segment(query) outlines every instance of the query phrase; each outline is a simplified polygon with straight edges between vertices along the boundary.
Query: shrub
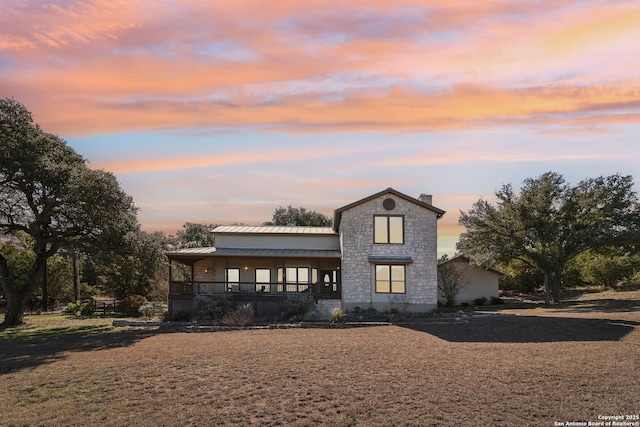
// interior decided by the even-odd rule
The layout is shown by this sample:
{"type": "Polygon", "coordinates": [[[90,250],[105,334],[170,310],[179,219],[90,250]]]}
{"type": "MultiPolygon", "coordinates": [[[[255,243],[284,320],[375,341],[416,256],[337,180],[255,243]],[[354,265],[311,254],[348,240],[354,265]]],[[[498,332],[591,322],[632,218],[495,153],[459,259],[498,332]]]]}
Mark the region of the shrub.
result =
{"type": "Polygon", "coordinates": [[[478,306],[482,306],[483,305],[487,302],[487,299],[484,295],[483,297],[474,299],[474,304],[478,306]]]}
{"type": "Polygon", "coordinates": [[[125,298],[122,302],[122,311],[125,316],[132,317],[139,317],[140,315],[139,308],[147,303],[147,299],[143,296],[139,295],[132,295],[125,298]]]}
{"type": "Polygon", "coordinates": [[[95,302],[93,299],[89,299],[85,301],[80,301],[72,302],[68,303],[65,309],[66,313],[73,315],[90,316],[95,313],[95,302]]]}
{"type": "Polygon", "coordinates": [[[460,303],[460,306],[464,307],[468,307],[469,305],[469,303],[465,301],[465,302],[460,303]]]}
{"type": "Polygon", "coordinates": [[[254,309],[252,303],[247,303],[245,304],[239,305],[236,309],[228,313],[222,317],[221,322],[223,325],[232,326],[245,326],[252,325],[254,321],[254,309]]]}
{"type": "Polygon", "coordinates": [[[74,301],[76,302],[69,302],[66,307],[65,311],[69,314],[77,315],[81,310],[82,306],[82,302],[78,301],[74,301]]]}
{"type": "Polygon", "coordinates": [[[336,307],[331,310],[331,322],[334,323],[340,323],[344,322],[345,318],[345,312],[340,308],[336,307]]]}
{"type": "Polygon", "coordinates": [[[314,307],[315,301],[312,295],[300,293],[293,294],[286,294],[281,304],[282,312],[282,319],[287,320],[296,317],[302,317],[314,307]]]}
{"type": "Polygon", "coordinates": [[[191,321],[192,317],[192,313],[182,310],[180,310],[170,315],[168,311],[166,311],[163,315],[163,320],[164,322],[171,321],[182,322],[186,322],[191,321]]]}
{"type": "Polygon", "coordinates": [[[152,303],[147,302],[138,308],[139,315],[146,319],[151,319],[154,315],[154,307],[152,303]]]}
{"type": "Polygon", "coordinates": [[[195,317],[199,320],[211,320],[220,319],[232,310],[232,304],[229,298],[225,295],[220,295],[216,296],[212,295],[210,296],[203,296],[198,299],[195,310],[195,317]]]}
{"type": "Polygon", "coordinates": [[[90,299],[83,303],[82,304],[80,311],[80,315],[83,316],[92,316],[95,312],[96,307],[95,300],[91,299],[90,299]]]}
{"type": "Polygon", "coordinates": [[[500,305],[504,304],[504,300],[498,297],[492,296],[491,299],[491,304],[494,305],[500,305]]]}

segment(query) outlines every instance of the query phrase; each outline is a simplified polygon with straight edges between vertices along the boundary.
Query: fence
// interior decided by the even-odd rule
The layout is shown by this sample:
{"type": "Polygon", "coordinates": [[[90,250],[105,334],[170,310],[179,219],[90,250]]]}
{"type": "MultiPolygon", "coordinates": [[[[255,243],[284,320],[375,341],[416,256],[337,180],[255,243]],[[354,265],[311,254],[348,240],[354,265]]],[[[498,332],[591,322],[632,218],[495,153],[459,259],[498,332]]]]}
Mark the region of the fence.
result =
{"type": "Polygon", "coordinates": [[[95,300],[95,313],[99,313],[106,314],[109,312],[121,312],[121,306],[120,308],[121,301],[116,299],[112,299],[110,300],[95,300]]]}

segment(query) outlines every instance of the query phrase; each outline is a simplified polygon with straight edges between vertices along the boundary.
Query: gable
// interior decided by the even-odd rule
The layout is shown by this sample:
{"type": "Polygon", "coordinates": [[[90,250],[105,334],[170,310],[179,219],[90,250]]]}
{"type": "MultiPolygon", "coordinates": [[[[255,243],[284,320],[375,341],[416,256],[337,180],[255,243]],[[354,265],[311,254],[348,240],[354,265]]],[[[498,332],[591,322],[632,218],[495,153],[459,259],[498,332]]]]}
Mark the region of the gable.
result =
{"type": "Polygon", "coordinates": [[[446,212],[430,204],[417,199],[400,192],[390,187],[389,188],[337,209],[334,212],[333,229],[338,232],[343,213],[356,207],[386,195],[392,195],[430,211],[436,214],[437,219],[441,218],[446,212]]]}

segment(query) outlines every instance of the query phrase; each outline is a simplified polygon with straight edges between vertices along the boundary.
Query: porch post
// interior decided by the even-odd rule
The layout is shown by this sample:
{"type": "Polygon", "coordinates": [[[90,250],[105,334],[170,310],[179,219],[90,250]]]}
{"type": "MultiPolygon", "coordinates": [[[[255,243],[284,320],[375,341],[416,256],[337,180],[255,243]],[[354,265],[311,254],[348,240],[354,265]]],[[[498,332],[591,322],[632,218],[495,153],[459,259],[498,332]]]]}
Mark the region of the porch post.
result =
{"type": "Polygon", "coordinates": [[[285,294],[287,289],[287,284],[286,265],[286,259],[283,259],[282,262],[283,267],[281,268],[283,269],[282,278],[283,283],[282,284],[282,293],[285,294]]]}

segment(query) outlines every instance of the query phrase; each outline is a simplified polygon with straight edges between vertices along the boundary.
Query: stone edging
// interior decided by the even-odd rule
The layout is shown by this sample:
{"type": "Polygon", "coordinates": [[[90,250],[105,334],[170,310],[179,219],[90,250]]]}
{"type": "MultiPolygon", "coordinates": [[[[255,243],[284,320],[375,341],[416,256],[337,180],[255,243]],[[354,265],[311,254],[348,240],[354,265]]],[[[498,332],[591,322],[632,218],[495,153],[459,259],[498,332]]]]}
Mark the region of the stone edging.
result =
{"type": "Polygon", "coordinates": [[[242,326],[229,326],[206,324],[199,324],[196,322],[168,322],[118,319],[113,321],[113,327],[128,327],[136,329],[156,329],[168,332],[217,332],[241,330],[260,330],[283,329],[343,329],[364,327],[390,326],[394,325],[406,327],[422,325],[449,324],[468,323],[472,316],[464,315],[460,313],[456,316],[440,316],[425,318],[419,320],[411,321],[386,322],[384,321],[363,321],[336,323],[326,322],[315,322],[307,321],[288,323],[273,323],[264,325],[242,326]]]}

